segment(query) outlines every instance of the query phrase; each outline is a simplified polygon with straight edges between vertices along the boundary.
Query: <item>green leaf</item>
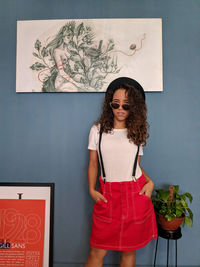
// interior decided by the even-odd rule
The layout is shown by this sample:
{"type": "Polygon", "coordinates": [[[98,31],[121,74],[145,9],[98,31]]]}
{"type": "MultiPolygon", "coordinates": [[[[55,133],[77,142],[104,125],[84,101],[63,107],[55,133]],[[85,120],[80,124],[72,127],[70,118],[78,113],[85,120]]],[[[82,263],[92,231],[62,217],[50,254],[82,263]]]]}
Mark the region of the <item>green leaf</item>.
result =
{"type": "Polygon", "coordinates": [[[76,30],[76,35],[77,37],[81,35],[82,35],[82,34],[84,30],[84,26],[82,22],[81,24],[79,24],[76,30]]]}
{"type": "Polygon", "coordinates": [[[184,227],[185,223],[185,217],[184,220],[182,222],[181,226],[184,227]]]}
{"type": "Polygon", "coordinates": [[[192,203],[193,199],[192,195],[190,193],[186,192],[184,195],[189,199],[190,203],[192,203]]]}
{"type": "Polygon", "coordinates": [[[185,224],[186,224],[191,227],[192,225],[192,220],[188,217],[186,217],[185,220],[185,224]]]}
{"type": "Polygon", "coordinates": [[[38,62],[37,62],[31,66],[29,67],[33,70],[34,70],[38,71],[43,69],[47,67],[46,66],[38,62]]]}
{"type": "Polygon", "coordinates": [[[77,51],[73,50],[69,50],[69,53],[73,56],[79,55],[77,51]]]}
{"type": "Polygon", "coordinates": [[[115,45],[113,44],[108,47],[108,51],[109,51],[113,50],[115,45]]]}
{"type": "Polygon", "coordinates": [[[159,210],[160,213],[164,215],[167,213],[167,207],[165,206],[161,206],[161,208],[159,210]]]}
{"type": "Polygon", "coordinates": [[[178,207],[176,207],[176,217],[178,218],[182,217],[183,212],[184,213],[182,209],[178,207]]]}
{"type": "Polygon", "coordinates": [[[186,200],[182,199],[181,198],[180,202],[182,206],[186,209],[188,208],[188,206],[186,200]]]}
{"type": "Polygon", "coordinates": [[[174,193],[177,194],[179,190],[179,185],[174,185],[174,193]]]}
{"type": "Polygon", "coordinates": [[[76,24],[75,21],[72,21],[68,23],[67,26],[67,32],[71,34],[72,35],[74,35],[74,32],[76,24]]]}
{"type": "Polygon", "coordinates": [[[188,208],[187,210],[189,214],[189,216],[193,222],[193,214],[191,210],[191,209],[188,208]]]}
{"type": "Polygon", "coordinates": [[[70,59],[75,62],[79,62],[80,61],[80,57],[77,55],[73,56],[71,56],[70,59]]]}
{"type": "Polygon", "coordinates": [[[169,214],[171,215],[167,214],[166,213],[165,217],[167,221],[171,221],[176,218],[176,215],[174,214],[169,214]]]}
{"type": "Polygon", "coordinates": [[[38,54],[33,52],[33,55],[38,58],[40,59],[39,55],[38,54]]]}
{"type": "Polygon", "coordinates": [[[41,53],[41,54],[43,57],[47,57],[48,55],[48,50],[44,47],[43,46],[41,53]]]}
{"type": "Polygon", "coordinates": [[[163,201],[167,203],[169,195],[169,191],[168,191],[161,189],[157,189],[156,191],[159,196],[159,198],[163,200],[163,201]]]}
{"type": "Polygon", "coordinates": [[[74,48],[78,48],[77,47],[75,42],[71,40],[69,43],[70,46],[74,48]]]}
{"type": "Polygon", "coordinates": [[[39,51],[41,47],[41,42],[37,39],[35,43],[35,49],[37,49],[39,51]]]}
{"type": "Polygon", "coordinates": [[[85,50],[89,48],[84,44],[86,43],[82,43],[78,46],[78,50],[82,50],[81,49],[85,51],[85,50]]]}
{"type": "Polygon", "coordinates": [[[80,82],[81,83],[85,84],[86,82],[86,80],[85,79],[81,77],[80,82]]]}
{"type": "Polygon", "coordinates": [[[76,63],[74,65],[74,71],[77,71],[78,72],[80,68],[80,65],[76,63]]]}
{"type": "Polygon", "coordinates": [[[93,30],[92,29],[90,26],[86,26],[86,32],[89,33],[93,30]]]}
{"type": "Polygon", "coordinates": [[[101,68],[102,66],[102,62],[97,62],[93,64],[93,67],[96,68],[101,68]]]}

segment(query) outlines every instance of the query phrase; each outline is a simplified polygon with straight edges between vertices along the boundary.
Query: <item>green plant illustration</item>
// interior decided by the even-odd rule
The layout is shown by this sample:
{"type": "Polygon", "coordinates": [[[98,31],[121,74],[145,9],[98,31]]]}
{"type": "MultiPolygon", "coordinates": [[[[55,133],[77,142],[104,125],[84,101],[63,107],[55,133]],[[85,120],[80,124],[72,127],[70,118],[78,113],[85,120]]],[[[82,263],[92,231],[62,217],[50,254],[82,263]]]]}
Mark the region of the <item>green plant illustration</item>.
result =
{"type": "Polygon", "coordinates": [[[38,38],[35,43],[33,55],[36,60],[30,67],[32,71],[37,72],[38,79],[42,84],[42,92],[51,92],[74,91],[78,92],[101,91],[104,85],[108,76],[118,74],[122,68],[118,66],[118,54],[121,53],[126,56],[130,56],[134,55],[136,51],[140,50],[142,46],[142,42],[145,37],[141,40],[141,47],[137,49],[135,44],[131,44],[129,48],[132,54],[128,54],[120,50],[115,50],[115,44],[113,39],[108,39],[107,41],[95,39],[95,34],[92,28],[86,25],[82,22],[71,21],[62,26],[53,39],[44,45],[42,43],[38,38]]]}
{"type": "Polygon", "coordinates": [[[115,45],[112,39],[107,41],[106,48],[102,49],[103,40],[100,40],[97,47],[94,41],[94,34],[91,27],[85,26],[83,22],[77,25],[73,20],[62,27],[54,39],[45,46],[44,47],[39,39],[36,40],[34,47],[36,51],[32,54],[37,60],[34,64],[29,67],[34,71],[38,71],[39,80],[41,73],[47,72],[42,81],[42,91],[45,92],[62,91],[62,86],[71,84],[78,91],[89,91],[92,89],[97,91],[101,90],[102,87],[106,78],[110,74],[117,74],[120,70],[117,63],[117,56],[111,56],[110,53],[114,48],[115,45]]]}

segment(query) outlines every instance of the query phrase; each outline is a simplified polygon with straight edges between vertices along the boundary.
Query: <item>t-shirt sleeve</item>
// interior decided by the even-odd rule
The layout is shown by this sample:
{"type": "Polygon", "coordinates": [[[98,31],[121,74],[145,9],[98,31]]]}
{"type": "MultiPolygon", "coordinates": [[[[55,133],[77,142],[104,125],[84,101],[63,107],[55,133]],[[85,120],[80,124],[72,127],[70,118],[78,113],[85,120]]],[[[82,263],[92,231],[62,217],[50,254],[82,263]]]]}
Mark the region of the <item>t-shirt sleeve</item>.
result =
{"type": "Polygon", "coordinates": [[[139,147],[139,151],[138,155],[142,156],[143,154],[143,146],[141,144],[139,147]]]}
{"type": "Polygon", "coordinates": [[[88,149],[91,150],[98,150],[98,130],[96,125],[93,125],[90,131],[89,136],[88,149]]]}

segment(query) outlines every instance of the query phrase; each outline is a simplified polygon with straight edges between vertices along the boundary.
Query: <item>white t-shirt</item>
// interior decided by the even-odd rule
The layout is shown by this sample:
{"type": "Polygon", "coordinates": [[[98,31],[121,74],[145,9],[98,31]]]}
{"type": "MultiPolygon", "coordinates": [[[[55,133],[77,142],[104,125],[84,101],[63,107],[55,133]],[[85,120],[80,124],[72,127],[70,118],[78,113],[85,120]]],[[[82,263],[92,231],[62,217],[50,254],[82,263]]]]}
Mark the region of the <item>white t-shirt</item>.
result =
{"type": "MultiPolygon", "coordinates": [[[[101,150],[104,166],[106,177],[106,181],[111,182],[131,181],[132,177],[133,167],[137,150],[137,146],[127,138],[127,129],[113,129],[112,133],[103,133],[101,143],[101,150]]],[[[92,150],[96,150],[99,155],[99,150],[98,146],[99,142],[99,130],[97,126],[93,125],[90,131],[88,149],[92,150]]],[[[135,175],[136,179],[140,177],[142,173],[141,169],[137,161],[136,173],[135,175]]],[[[140,145],[139,151],[139,155],[143,155],[143,149],[140,145]]]]}

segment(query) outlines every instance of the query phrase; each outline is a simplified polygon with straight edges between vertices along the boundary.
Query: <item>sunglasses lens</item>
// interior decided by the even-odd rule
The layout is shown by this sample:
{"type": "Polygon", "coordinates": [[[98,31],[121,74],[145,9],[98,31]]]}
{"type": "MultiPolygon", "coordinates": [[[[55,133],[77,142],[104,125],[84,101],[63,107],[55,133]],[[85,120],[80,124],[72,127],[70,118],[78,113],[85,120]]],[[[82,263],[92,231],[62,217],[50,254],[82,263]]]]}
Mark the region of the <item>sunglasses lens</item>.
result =
{"type": "Polygon", "coordinates": [[[129,110],[130,109],[130,105],[128,104],[123,104],[122,107],[124,110],[129,110]]]}
{"type": "Polygon", "coordinates": [[[110,102],[112,103],[110,104],[113,109],[117,109],[121,106],[117,103],[110,102]]]}
{"type": "MultiPolygon", "coordinates": [[[[110,105],[113,109],[118,109],[120,106],[120,104],[113,102],[111,102],[110,105]]],[[[130,110],[130,105],[128,104],[123,104],[122,107],[124,110],[130,110]]]]}

